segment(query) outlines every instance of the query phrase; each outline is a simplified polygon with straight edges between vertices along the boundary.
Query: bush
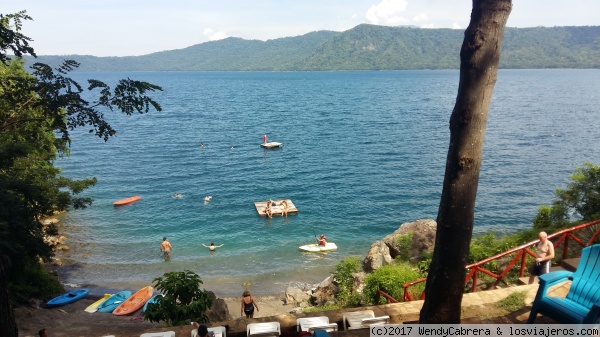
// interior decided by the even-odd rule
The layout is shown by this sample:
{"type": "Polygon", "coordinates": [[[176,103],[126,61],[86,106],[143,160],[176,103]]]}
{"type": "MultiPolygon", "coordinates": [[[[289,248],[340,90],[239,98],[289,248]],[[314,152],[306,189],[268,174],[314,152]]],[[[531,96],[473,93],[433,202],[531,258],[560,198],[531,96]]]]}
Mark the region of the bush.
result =
{"type": "Polygon", "coordinates": [[[338,290],[336,297],[338,304],[345,306],[352,296],[353,285],[354,283],[354,278],[352,274],[361,271],[360,256],[349,256],[336,265],[333,274],[335,283],[337,284],[338,290]]]}
{"type": "MultiPolygon", "coordinates": [[[[377,291],[381,290],[401,301],[404,294],[403,284],[419,279],[422,276],[416,268],[407,263],[399,263],[392,265],[386,265],[381,267],[365,278],[364,300],[369,303],[378,304],[385,303],[385,298],[380,298],[378,303],[378,296],[377,291]]],[[[424,288],[424,283],[415,286],[411,291],[411,294],[420,294],[424,288]]]]}
{"type": "Polygon", "coordinates": [[[173,326],[187,324],[191,321],[195,321],[201,323],[207,323],[209,320],[205,313],[213,303],[208,291],[199,289],[199,285],[203,283],[200,276],[188,270],[181,272],[172,272],[166,273],[161,277],[154,279],[156,289],[163,293],[164,297],[159,297],[156,303],[148,305],[143,317],[151,322],[158,322],[162,320],[173,326]]]}
{"type": "Polygon", "coordinates": [[[64,289],[56,276],[49,273],[42,265],[35,263],[26,263],[21,267],[19,268],[19,272],[15,274],[10,290],[12,304],[15,306],[25,303],[32,298],[48,300],[60,294],[64,293],[64,289]]]}
{"type": "Polygon", "coordinates": [[[396,240],[400,254],[395,258],[398,260],[404,261],[408,261],[410,257],[410,251],[412,244],[413,238],[413,234],[414,233],[410,232],[402,235],[398,235],[396,240]]]}

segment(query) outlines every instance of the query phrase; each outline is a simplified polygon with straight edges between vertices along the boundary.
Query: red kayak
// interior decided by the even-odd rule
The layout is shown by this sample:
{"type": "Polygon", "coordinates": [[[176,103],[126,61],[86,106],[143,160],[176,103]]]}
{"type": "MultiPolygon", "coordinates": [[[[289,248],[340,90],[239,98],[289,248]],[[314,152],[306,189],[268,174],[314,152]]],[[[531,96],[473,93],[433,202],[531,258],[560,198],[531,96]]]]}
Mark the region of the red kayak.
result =
{"type": "Polygon", "coordinates": [[[131,197],[119,200],[113,203],[114,206],[119,206],[128,204],[132,203],[141,199],[141,196],[135,196],[131,197]]]}

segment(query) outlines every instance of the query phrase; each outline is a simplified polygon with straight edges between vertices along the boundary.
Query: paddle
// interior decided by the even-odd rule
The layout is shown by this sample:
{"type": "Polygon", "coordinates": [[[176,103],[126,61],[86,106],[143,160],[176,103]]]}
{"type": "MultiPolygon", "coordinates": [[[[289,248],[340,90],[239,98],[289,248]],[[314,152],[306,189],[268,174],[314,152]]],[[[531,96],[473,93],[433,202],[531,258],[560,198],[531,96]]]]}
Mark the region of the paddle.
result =
{"type": "Polygon", "coordinates": [[[319,241],[313,228],[312,232],[313,230],[313,234],[318,245],[319,241]]]}

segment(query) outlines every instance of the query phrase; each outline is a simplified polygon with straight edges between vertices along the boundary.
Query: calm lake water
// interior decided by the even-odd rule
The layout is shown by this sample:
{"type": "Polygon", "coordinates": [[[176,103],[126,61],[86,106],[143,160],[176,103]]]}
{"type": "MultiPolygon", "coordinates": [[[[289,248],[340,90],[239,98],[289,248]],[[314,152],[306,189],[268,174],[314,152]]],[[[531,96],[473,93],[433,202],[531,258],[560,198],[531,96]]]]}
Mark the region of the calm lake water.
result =
{"type": "MultiPolygon", "coordinates": [[[[458,89],[458,70],[442,71],[322,72],[209,72],[77,73],[75,79],[97,78],[113,85],[117,79],[128,77],[161,85],[165,91],[155,96],[164,108],[164,112],[130,116],[106,113],[118,134],[106,143],[81,128],[74,135],[70,158],[57,161],[65,176],[75,178],[98,177],[98,184],[84,193],[95,200],[92,208],[70,212],[64,219],[74,264],[61,275],[69,284],[134,290],[169,271],[193,270],[203,278],[205,288],[221,296],[238,296],[246,286],[256,295],[280,293],[288,286],[312,285],[324,279],[344,256],[366,254],[371,243],[393,232],[404,222],[436,217],[441,192],[449,137],[448,123],[458,89]],[[289,197],[299,209],[298,214],[270,219],[257,216],[253,202],[289,197]],[[301,253],[297,247],[313,241],[322,232],[340,248],[327,254],[301,253]],[[163,236],[167,236],[174,248],[171,261],[164,262],[158,249],[163,236]],[[265,151],[259,146],[266,131],[270,141],[283,142],[283,148],[265,151]],[[132,195],[142,195],[142,200],[127,206],[113,208],[112,202],[132,195]],[[212,256],[204,246],[212,241],[224,245],[212,256]],[[174,193],[183,194],[178,200],[171,197],[174,193]],[[204,196],[213,196],[209,203],[203,201],[204,196]]],[[[539,205],[551,203],[556,188],[565,186],[571,173],[585,161],[600,163],[600,144],[597,139],[600,122],[600,70],[500,70],[490,111],[475,216],[475,231],[511,232],[530,227],[539,205]]]]}

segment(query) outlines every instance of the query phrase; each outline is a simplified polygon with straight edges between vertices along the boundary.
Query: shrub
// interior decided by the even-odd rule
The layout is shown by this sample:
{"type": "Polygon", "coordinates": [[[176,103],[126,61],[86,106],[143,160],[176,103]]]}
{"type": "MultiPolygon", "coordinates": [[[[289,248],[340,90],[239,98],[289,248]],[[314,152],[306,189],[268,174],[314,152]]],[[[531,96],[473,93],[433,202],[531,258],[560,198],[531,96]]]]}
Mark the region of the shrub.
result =
{"type": "Polygon", "coordinates": [[[397,259],[403,261],[408,261],[410,257],[410,251],[412,244],[413,238],[413,234],[414,233],[410,232],[402,235],[398,235],[396,240],[400,253],[396,258],[397,259]]]}
{"type": "MultiPolygon", "coordinates": [[[[405,262],[392,265],[386,265],[381,267],[365,278],[364,300],[370,303],[376,304],[385,303],[385,298],[380,298],[378,303],[378,296],[377,291],[382,290],[395,298],[401,300],[404,293],[403,284],[419,279],[421,276],[419,272],[411,265],[405,262]]],[[[424,287],[424,282],[411,291],[420,294],[424,287]]]]}
{"type": "Polygon", "coordinates": [[[206,324],[209,320],[205,313],[208,308],[212,305],[212,300],[208,291],[199,289],[199,285],[203,283],[200,276],[188,270],[181,272],[172,272],[166,273],[162,276],[154,279],[156,289],[163,293],[164,297],[158,299],[156,304],[149,304],[144,314],[144,318],[152,322],[166,321],[169,325],[180,325],[189,324],[190,320],[206,324]]]}
{"type": "Polygon", "coordinates": [[[10,287],[11,291],[11,298],[12,304],[16,306],[20,304],[25,303],[31,298],[35,298],[44,300],[48,300],[64,292],[64,289],[57,277],[51,274],[40,264],[31,262],[26,262],[20,269],[19,273],[15,274],[13,282],[10,287]]]}
{"type": "Polygon", "coordinates": [[[337,284],[338,290],[336,297],[337,302],[343,306],[348,302],[352,295],[353,286],[354,282],[354,278],[352,274],[357,272],[361,270],[360,261],[358,256],[349,256],[336,265],[333,274],[335,283],[337,284]]]}

